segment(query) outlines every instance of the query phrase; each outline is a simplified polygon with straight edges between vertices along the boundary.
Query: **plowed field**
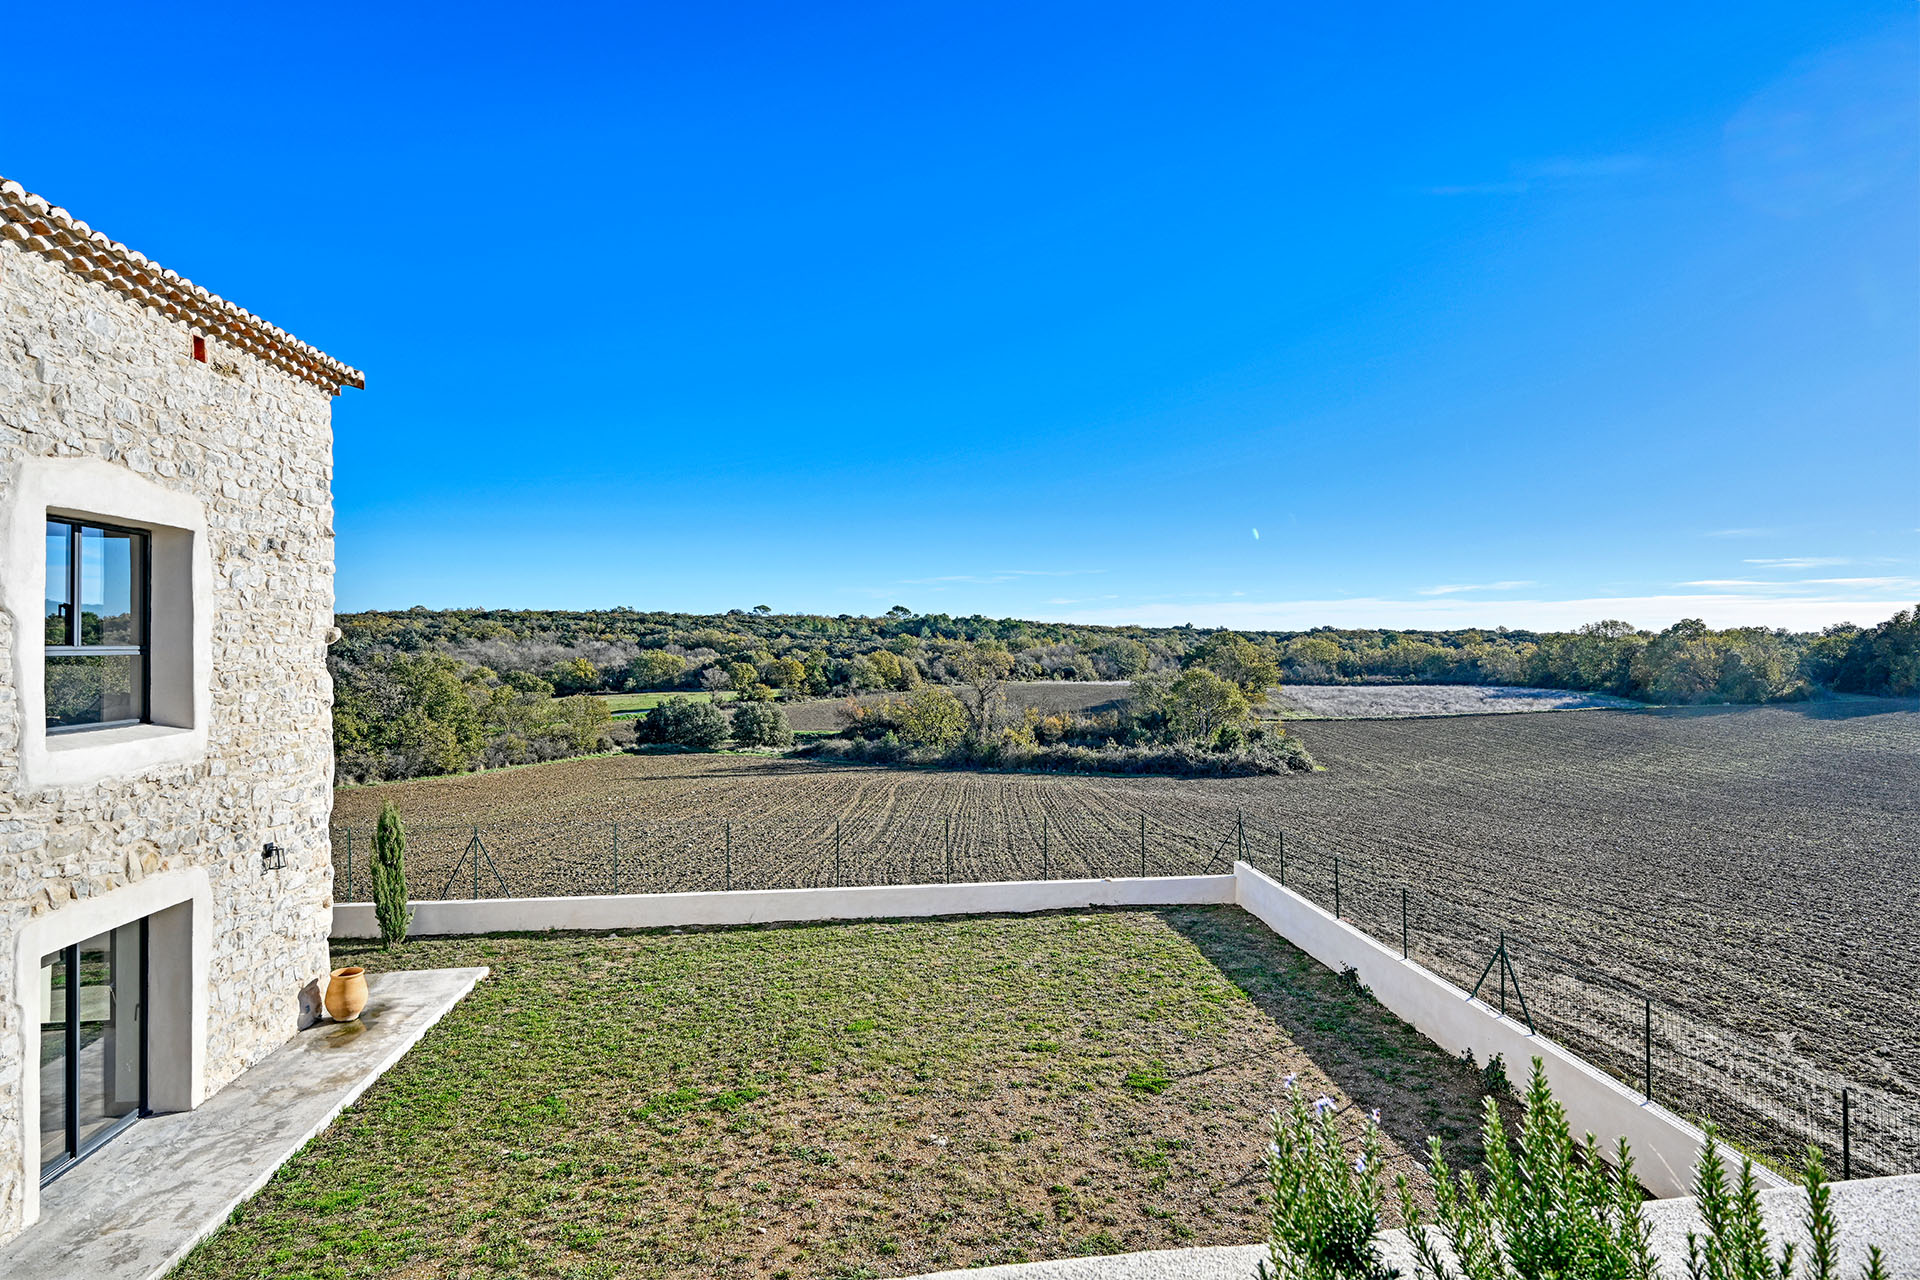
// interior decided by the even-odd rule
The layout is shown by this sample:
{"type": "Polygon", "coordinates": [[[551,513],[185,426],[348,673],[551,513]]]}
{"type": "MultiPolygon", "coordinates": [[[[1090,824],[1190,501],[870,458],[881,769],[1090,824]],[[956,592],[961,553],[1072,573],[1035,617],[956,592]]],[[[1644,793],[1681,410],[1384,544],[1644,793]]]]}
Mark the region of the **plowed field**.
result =
{"type": "MultiPolygon", "coordinates": [[[[1243,846],[1252,860],[1329,906],[1338,856],[1341,913],[1396,944],[1405,889],[1411,953],[1470,986],[1505,928],[1532,1016],[1637,1082],[1643,1050],[1643,994],[1655,1000],[1655,1094],[1681,1101],[1719,1094],[1816,1137],[1830,1129],[1841,1078],[1856,1087],[1856,1149],[1900,1150],[1920,1167],[1911,1103],[1920,1096],[1920,836],[1920,707],[1861,699],[1781,708],[1672,710],[1315,723],[1298,727],[1325,774],[1221,781],[894,771],[742,756],[623,756],[339,793],[335,821],[365,830],[382,799],[393,797],[418,830],[414,881],[423,896],[437,896],[471,833],[431,830],[436,824],[479,823],[490,859],[479,892],[607,892],[677,888],[824,883],[838,871],[843,882],[944,878],[951,847],[954,878],[1139,873],[1144,816],[1146,867],[1154,873],[1225,867],[1243,846]]],[[[472,892],[469,868],[449,892],[472,892]]]]}

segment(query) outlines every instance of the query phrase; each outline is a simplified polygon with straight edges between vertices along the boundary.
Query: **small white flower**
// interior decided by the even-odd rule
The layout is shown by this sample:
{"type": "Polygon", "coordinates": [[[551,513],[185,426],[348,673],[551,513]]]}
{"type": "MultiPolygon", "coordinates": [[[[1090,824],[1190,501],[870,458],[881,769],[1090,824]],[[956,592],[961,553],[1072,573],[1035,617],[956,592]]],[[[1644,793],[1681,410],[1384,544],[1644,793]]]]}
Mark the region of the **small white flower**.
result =
{"type": "Polygon", "coordinates": [[[1376,1126],[1380,1124],[1381,1120],[1381,1113],[1379,1108],[1373,1108],[1370,1112],[1371,1122],[1376,1126]]]}
{"type": "Polygon", "coordinates": [[[1334,1109],[1336,1105],[1330,1097],[1323,1095],[1313,1103],[1316,1116],[1321,1115],[1334,1109]]]}
{"type": "Polygon", "coordinates": [[[1277,1159],[1281,1153],[1277,1143],[1269,1143],[1267,1147],[1267,1156],[1272,1159],[1277,1159]]]}
{"type": "Polygon", "coordinates": [[[1288,1073],[1284,1078],[1283,1084],[1290,1090],[1296,1087],[1297,1073],[1288,1073]]]}
{"type": "Polygon", "coordinates": [[[1363,1173],[1366,1171],[1367,1164],[1364,1152],[1356,1158],[1355,1167],[1356,1171],[1363,1173]]]}

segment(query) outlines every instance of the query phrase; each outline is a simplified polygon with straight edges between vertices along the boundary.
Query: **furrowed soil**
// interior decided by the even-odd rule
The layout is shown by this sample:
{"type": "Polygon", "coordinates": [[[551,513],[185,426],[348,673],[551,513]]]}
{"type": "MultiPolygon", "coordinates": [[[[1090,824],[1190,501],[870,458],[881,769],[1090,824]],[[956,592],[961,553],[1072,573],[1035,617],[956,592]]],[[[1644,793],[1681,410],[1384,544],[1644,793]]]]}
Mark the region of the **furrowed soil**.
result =
{"type": "MultiPolygon", "coordinates": [[[[365,834],[382,801],[391,797],[416,827],[417,894],[434,897],[471,836],[435,826],[479,823],[500,881],[515,892],[587,892],[628,891],[721,887],[754,887],[830,882],[856,882],[943,879],[951,847],[954,879],[1139,874],[1143,855],[1149,874],[1228,869],[1240,853],[1324,906],[1332,906],[1337,856],[1341,914],[1397,946],[1404,889],[1410,953],[1464,987],[1474,984],[1504,928],[1531,1015],[1548,1031],[1640,1083],[1645,994],[1655,1000],[1655,1093],[1697,1114],[1739,1111],[1820,1138],[1838,1106],[1836,1080],[1855,1085],[1854,1164],[1920,1166],[1920,838],[1920,703],[1862,699],[1785,706],[1324,722],[1295,726],[1325,773],[1254,779],[1086,777],[893,770],[741,755],[605,757],[493,774],[340,791],[334,820],[356,827],[363,899],[365,834]]],[[[472,890],[464,866],[451,896],[472,890]]],[[[497,893],[490,865],[479,892],[497,893]]]]}

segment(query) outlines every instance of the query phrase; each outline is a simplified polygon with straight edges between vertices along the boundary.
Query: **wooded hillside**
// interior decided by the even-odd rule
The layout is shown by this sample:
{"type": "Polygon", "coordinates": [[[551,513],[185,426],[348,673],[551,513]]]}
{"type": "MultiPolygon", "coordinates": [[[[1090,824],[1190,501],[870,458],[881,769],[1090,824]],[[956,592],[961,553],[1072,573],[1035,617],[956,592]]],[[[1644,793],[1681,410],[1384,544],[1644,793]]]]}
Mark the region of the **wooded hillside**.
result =
{"type": "MultiPolygon", "coordinates": [[[[335,731],[342,778],[372,780],[528,762],[602,749],[611,743],[611,721],[599,701],[578,695],[620,690],[732,691],[745,700],[834,695],[963,683],[967,657],[982,649],[1005,653],[1011,680],[1123,680],[1184,670],[1206,649],[1213,670],[1224,660],[1217,632],[1196,628],[1101,627],[892,610],[878,617],[775,614],[765,607],[708,615],[634,611],[430,610],[340,614],[343,637],[328,654],[336,685],[335,731]]],[[[1569,632],[1316,629],[1304,632],[1249,632],[1229,651],[1260,669],[1220,673],[1250,688],[1261,679],[1310,684],[1390,681],[1537,686],[1599,692],[1659,703],[1754,703],[1799,698],[1823,689],[1904,696],[1920,691],[1920,610],[1906,610],[1878,627],[1836,626],[1816,634],[1749,628],[1716,631],[1689,620],[1652,634],[1612,620],[1569,632]]]]}

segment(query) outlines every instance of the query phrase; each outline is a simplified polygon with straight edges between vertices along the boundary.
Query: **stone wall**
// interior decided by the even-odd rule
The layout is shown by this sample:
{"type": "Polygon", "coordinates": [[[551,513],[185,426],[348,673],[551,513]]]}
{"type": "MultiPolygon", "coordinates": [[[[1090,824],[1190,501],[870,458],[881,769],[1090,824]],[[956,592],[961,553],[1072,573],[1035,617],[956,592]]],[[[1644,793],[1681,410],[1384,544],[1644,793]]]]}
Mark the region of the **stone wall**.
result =
{"type": "Polygon", "coordinates": [[[205,1077],[209,1095],[297,1031],[303,987],[326,972],[332,887],[327,828],[331,804],[330,686],[323,654],[333,614],[330,391],[211,339],[206,364],[193,361],[188,327],[78,274],[53,258],[0,239],[0,504],[26,458],[96,457],[204,503],[211,563],[211,704],[205,757],[83,786],[36,789],[20,773],[20,742],[39,727],[22,725],[14,683],[15,645],[38,642],[40,619],[0,617],[0,1239],[19,1228],[24,1199],[20,1170],[38,1168],[20,1149],[22,1009],[16,1007],[12,940],[24,921],[166,870],[199,865],[212,877],[213,918],[205,1077]],[[264,872],[259,850],[270,839],[287,850],[284,870],[264,872]]]}

